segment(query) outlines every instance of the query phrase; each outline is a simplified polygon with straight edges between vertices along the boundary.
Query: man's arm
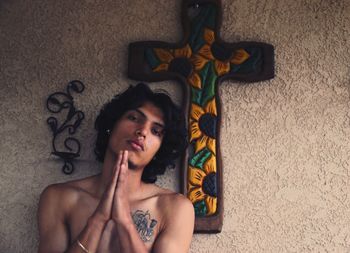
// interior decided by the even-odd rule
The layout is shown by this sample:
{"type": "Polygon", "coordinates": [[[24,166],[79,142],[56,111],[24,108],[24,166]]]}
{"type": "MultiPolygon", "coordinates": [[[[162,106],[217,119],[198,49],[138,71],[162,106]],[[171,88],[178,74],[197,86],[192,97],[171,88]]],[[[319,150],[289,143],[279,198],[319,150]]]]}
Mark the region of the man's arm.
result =
{"type": "Polygon", "coordinates": [[[59,201],[60,191],[60,186],[53,185],[46,188],[41,195],[39,204],[38,215],[38,224],[40,240],[39,247],[39,252],[64,252],[68,248],[69,238],[67,231],[66,225],[64,223],[64,206],[60,205],[59,201]]]}
{"type": "MultiPolygon", "coordinates": [[[[82,251],[76,241],[70,243],[69,232],[65,220],[65,216],[72,200],[75,197],[73,193],[66,193],[63,185],[53,185],[46,188],[42,194],[40,200],[38,214],[38,220],[40,241],[38,253],[50,253],[77,252],[81,253],[82,251]],[[70,194],[69,198],[64,195],[70,194]]],[[[99,222],[94,216],[91,216],[83,230],[78,237],[78,239],[82,244],[91,249],[97,248],[104,226],[103,222],[99,222]]]]}
{"type": "MultiPolygon", "coordinates": [[[[74,199],[78,198],[77,194],[66,189],[66,186],[58,185],[54,185],[46,188],[42,194],[40,200],[38,214],[39,232],[40,238],[39,253],[62,253],[64,252],[69,253],[82,252],[82,248],[77,241],[70,242],[69,234],[65,220],[66,214],[69,213],[71,207],[74,206],[74,199]]],[[[79,235],[77,239],[83,246],[91,252],[96,252],[105,226],[111,217],[111,213],[113,198],[120,169],[121,157],[119,155],[113,174],[111,181],[105,191],[94,213],[88,220],[83,230],[79,235]]]]}
{"type": "Polygon", "coordinates": [[[111,216],[114,221],[116,225],[118,235],[120,243],[120,248],[121,252],[126,253],[148,253],[147,249],[144,243],[141,239],[136,229],[131,216],[130,206],[129,201],[127,197],[127,193],[128,168],[128,151],[124,151],[120,152],[121,159],[120,168],[114,199],[111,216]]]}
{"type": "Polygon", "coordinates": [[[189,251],[189,249],[193,233],[194,227],[194,209],[192,203],[188,199],[181,195],[177,195],[169,204],[168,202],[165,225],[164,229],[161,232],[156,239],[153,249],[152,253],[185,253],[189,251]]]}

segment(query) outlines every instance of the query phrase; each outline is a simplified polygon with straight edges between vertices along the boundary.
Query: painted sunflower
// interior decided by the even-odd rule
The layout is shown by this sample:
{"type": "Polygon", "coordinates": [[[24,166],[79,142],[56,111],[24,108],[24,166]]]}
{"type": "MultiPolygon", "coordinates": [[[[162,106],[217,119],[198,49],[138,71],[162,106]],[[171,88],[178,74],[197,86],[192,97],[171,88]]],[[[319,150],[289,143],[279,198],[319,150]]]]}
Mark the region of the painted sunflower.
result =
{"type": "Polygon", "coordinates": [[[177,73],[184,77],[193,87],[197,88],[201,88],[201,81],[200,77],[196,72],[190,60],[192,53],[191,47],[187,43],[183,48],[175,49],[167,49],[159,48],[153,49],[158,58],[162,62],[158,66],[153,69],[154,72],[169,71],[177,73]]]}
{"type": "Polygon", "coordinates": [[[206,43],[199,50],[197,54],[193,55],[191,60],[197,71],[202,69],[208,61],[214,61],[215,69],[219,77],[220,76],[227,73],[230,71],[230,64],[239,65],[245,61],[249,58],[249,54],[244,49],[240,49],[233,51],[229,49],[224,47],[215,41],[215,35],[213,30],[206,28],[204,30],[204,39],[206,43]]]}
{"type": "Polygon", "coordinates": [[[214,154],[216,154],[215,148],[216,142],[215,138],[216,134],[217,114],[217,110],[215,101],[215,97],[208,102],[204,108],[201,107],[193,103],[191,105],[190,127],[190,143],[195,139],[195,153],[196,153],[206,147],[214,154]]]}
{"type": "Polygon", "coordinates": [[[216,213],[217,207],[217,198],[216,175],[216,160],[214,155],[211,156],[206,162],[203,167],[203,170],[195,167],[189,166],[189,171],[188,196],[192,203],[196,203],[196,202],[204,200],[207,208],[207,215],[211,215],[216,213]]]}

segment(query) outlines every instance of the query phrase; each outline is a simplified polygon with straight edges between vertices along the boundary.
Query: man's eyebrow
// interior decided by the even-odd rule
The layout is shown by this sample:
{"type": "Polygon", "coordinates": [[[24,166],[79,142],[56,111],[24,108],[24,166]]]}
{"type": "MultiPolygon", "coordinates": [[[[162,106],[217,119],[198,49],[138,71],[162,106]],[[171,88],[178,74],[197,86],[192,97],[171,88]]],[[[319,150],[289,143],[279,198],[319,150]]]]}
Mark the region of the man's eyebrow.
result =
{"type": "MultiPolygon", "coordinates": [[[[137,108],[135,109],[134,110],[140,114],[141,114],[141,116],[147,119],[148,119],[147,115],[144,115],[146,114],[137,108]]],[[[164,124],[163,124],[159,122],[153,122],[154,124],[162,128],[165,128],[164,124]]]]}

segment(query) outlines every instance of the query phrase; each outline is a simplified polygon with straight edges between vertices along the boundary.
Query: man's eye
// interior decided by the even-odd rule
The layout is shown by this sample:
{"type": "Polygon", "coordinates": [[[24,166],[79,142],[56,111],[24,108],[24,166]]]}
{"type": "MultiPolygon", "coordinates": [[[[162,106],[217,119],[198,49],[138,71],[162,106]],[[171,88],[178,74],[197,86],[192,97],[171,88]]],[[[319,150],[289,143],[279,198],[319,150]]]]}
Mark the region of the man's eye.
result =
{"type": "Polygon", "coordinates": [[[158,135],[156,136],[161,136],[163,133],[163,131],[159,129],[153,128],[155,129],[152,129],[153,134],[158,135]]]}
{"type": "Polygon", "coordinates": [[[130,116],[129,114],[127,118],[132,121],[137,121],[137,117],[136,116],[131,114],[130,116]]]}

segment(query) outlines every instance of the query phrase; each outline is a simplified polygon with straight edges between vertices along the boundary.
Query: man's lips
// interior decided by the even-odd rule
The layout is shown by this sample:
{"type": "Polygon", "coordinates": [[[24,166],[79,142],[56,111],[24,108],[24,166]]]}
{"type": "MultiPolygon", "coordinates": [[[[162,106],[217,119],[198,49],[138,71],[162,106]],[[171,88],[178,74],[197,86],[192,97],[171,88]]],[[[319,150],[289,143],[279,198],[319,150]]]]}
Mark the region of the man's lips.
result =
{"type": "Polygon", "coordinates": [[[131,146],[133,148],[139,151],[144,151],[144,147],[143,143],[137,140],[129,140],[128,142],[131,146]]]}

